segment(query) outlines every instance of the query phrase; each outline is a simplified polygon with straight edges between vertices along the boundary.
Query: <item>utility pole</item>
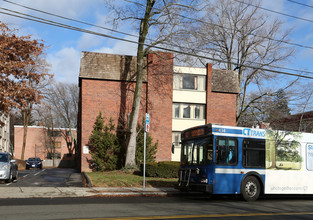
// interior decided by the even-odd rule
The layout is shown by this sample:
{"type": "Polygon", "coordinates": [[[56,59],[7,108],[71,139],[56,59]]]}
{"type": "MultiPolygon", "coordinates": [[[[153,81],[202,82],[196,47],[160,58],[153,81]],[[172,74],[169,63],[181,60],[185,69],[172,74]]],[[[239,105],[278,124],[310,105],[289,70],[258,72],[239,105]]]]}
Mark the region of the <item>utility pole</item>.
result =
{"type": "Polygon", "coordinates": [[[143,163],[144,161],[143,166],[143,191],[145,191],[145,177],[146,161],[146,133],[149,132],[150,126],[150,117],[148,113],[146,113],[146,117],[144,131],[144,158],[143,163]]]}

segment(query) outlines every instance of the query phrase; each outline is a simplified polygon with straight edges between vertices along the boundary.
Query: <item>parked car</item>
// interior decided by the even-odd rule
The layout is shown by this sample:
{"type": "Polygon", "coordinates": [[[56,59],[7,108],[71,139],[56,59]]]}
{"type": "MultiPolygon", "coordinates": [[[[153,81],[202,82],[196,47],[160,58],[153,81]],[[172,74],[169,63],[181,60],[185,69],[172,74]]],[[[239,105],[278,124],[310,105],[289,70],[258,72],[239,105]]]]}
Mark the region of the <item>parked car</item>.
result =
{"type": "Polygon", "coordinates": [[[6,152],[0,152],[0,179],[3,180],[8,183],[12,181],[16,181],[18,177],[18,167],[16,163],[16,160],[12,159],[10,154],[6,152]]]}
{"type": "Polygon", "coordinates": [[[31,157],[30,159],[29,157],[27,161],[26,159],[26,169],[35,168],[37,168],[42,169],[43,165],[42,167],[42,160],[40,158],[36,157],[31,157]]]}

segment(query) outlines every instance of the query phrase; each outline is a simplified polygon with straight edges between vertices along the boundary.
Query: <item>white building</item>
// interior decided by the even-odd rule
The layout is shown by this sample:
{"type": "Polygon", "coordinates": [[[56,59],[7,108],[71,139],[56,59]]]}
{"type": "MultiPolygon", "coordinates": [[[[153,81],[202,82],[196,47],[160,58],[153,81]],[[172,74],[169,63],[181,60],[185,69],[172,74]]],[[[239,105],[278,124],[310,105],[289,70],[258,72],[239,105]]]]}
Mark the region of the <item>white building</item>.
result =
{"type": "Polygon", "coordinates": [[[4,113],[0,113],[0,152],[10,152],[10,118],[8,114],[4,113]]]}
{"type": "Polygon", "coordinates": [[[207,72],[206,68],[200,68],[182,67],[174,66],[173,89],[173,104],[172,135],[172,140],[175,147],[174,155],[172,153],[172,161],[180,161],[180,146],[179,144],[181,131],[191,127],[202,125],[206,124],[206,114],[205,110],[206,104],[206,78],[207,72]]]}

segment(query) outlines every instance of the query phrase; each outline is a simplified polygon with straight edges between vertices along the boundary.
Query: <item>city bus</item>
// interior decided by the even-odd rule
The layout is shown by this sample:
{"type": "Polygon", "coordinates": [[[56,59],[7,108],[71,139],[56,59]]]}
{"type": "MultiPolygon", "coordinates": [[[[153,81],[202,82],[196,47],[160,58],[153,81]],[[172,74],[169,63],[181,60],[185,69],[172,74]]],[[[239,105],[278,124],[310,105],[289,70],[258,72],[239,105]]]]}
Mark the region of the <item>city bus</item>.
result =
{"type": "Polygon", "coordinates": [[[279,131],[268,129],[259,129],[208,124],[201,126],[195,127],[182,131],[181,136],[181,162],[179,173],[178,187],[182,192],[183,190],[203,192],[211,194],[240,194],[245,200],[250,201],[256,200],[261,194],[313,194],[313,134],[307,133],[284,131],[279,131]]]}

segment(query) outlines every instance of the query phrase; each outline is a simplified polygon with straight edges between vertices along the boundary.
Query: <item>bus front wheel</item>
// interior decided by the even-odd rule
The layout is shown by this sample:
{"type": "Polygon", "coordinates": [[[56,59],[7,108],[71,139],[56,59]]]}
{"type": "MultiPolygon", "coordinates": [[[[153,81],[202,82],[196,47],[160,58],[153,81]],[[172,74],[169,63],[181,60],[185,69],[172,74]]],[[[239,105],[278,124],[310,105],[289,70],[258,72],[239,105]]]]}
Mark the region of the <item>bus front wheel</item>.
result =
{"type": "Polygon", "coordinates": [[[246,201],[253,201],[257,200],[260,194],[260,184],[256,177],[252,176],[247,176],[249,177],[245,178],[241,187],[241,193],[243,197],[246,201]]]}

